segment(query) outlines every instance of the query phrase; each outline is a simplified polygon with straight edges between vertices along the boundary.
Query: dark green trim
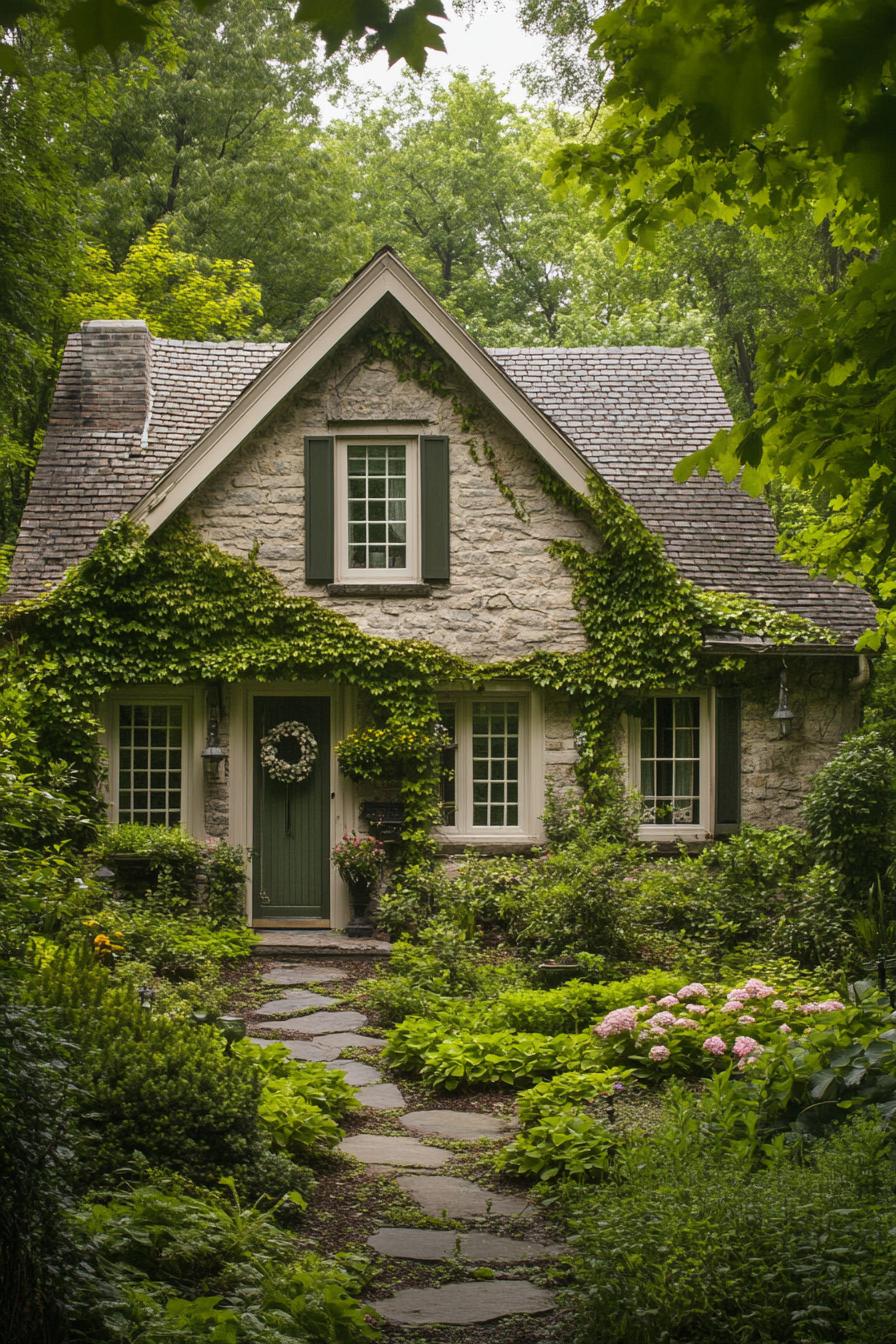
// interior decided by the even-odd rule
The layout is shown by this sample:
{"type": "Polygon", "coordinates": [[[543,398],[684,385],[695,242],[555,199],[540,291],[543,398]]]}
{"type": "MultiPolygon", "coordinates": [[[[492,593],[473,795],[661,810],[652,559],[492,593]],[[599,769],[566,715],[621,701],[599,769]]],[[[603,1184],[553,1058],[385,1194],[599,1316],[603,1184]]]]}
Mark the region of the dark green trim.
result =
{"type": "Polygon", "coordinates": [[[739,689],[725,688],[716,691],[715,714],[715,831],[717,835],[730,834],[739,828],[741,817],[741,698],[739,689]]]}
{"type": "Polygon", "coordinates": [[[305,437],[305,579],[308,584],[330,584],[334,577],[334,439],[330,437],[309,437],[305,437]]]}
{"type": "Polygon", "coordinates": [[[449,440],[444,436],[423,436],[420,442],[421,524],[421,556],[422,578],[424,582],[447,583],[450,578],[450,499],[449,440]]]}

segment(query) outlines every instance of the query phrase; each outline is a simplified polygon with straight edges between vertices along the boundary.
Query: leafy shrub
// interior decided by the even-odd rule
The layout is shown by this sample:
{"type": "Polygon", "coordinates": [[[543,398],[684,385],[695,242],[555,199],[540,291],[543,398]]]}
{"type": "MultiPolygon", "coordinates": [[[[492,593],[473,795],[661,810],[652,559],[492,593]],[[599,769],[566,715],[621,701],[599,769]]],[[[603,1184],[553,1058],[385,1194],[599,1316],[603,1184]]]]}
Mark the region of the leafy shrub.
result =
{"type": "Polygon", "coordinates": [[[599,1099],[609,1097],[624,1086],[626,1080],[631,1077],[631,1070],[611,1068],[604,1070],[562,1073],[543,1081],[520,1093],[517,1102],[520,1121],[525,1127],[551,1112],[568,1108],[587,1106],[599,1099]]]}
{"type": "Polygon", "coordinates": [[[301,1063],[292,1060],[286,1047],[279,1042],[263,1047],[245,1039],[234,1046],[234,1053],[242,1060],[260,1070],[262,1085],[259,1106],[260,1119],[275,1147],[299,1159],[320,1156],[333,1148],[344,1135],[335,1120],[360,1107],[354,1089],[347,1083],[342,1073],[317,1062],[301,1063]]]}
{"type": "Polygon", "coordinates": [[[236,1165],[250,1166],[263,1141],[258,1122],[259,1082],[255,1071],[226,1053],[224,1041],[214,1028],[168,1018],[143,1008],[130,987],[118,988],[108,970],[88,963],[83,956],[58,954],[43,967],[34,989],[36,1001],[62,1036],[72,1042],[72,1066],[79,1126],[78,1151],[83,1181],[92,1183],[137,1158],[205,1181],[236,1165]]]}
{"type": "Polygon", "coordinates": [[[855,963],[856,951],[854,928],[855,913],[853,903],[844,894],[844,881],[841,873],[831,865],[822,863],[813,866],[802,881],[799,889],[774,927],[768,940],[770,952],[792,958],[805,967],[848,967],[855,963]]]}
{"type": "Polygon", "coordinates": [[[204,845],[180,828],[128,823],[103,829],[99,839],[96,861],[116,868],[116,890],[131,901],[151,899],[154,911],[163,916],[179,915],[192,908],[205,914],[214,928],[245,922],[245,865],[243,851],[226,844],[204,845]],[[139,865],[115,863],[118,855],[136,856],[144,861],[139,865]]]}
{"type": "Polygon", "coordinates": [[[150,966],[154,974],[171,978],[195,976],[224,961],[247,957],[259,937],[245,924],[238,927],[214,927],[206,917],[196,913],[167,914],[152,901],[142,903],[112,903],[86,918],[81,917],[75,923],[75,928],[85,929],[91,943],[101,936],[113,940],[113,946],[121,946],[120,958],[137,960],[150,966]]]}
{"type": "Polygon", "coordinates": [[[815,775],[804,809],[810,836],[821,858],[838,869],[844,877],[847,891],[861,907],[875,878],[884,873],[894,859],[896,830],[896,752],[884,741],[880,730],[868,728],[845,739],[835,756],[815,775]]]}
{"type": "Polygon", "coordinates": [[[515,1086],[540,1077],[581,1067],[595,1054],[594,1039],[590,1034],[546,1036],[535,1033],[521,1033],[508,1030],[481,1033],[459,1030],[447,1034],[444,1024],[410,1019],[390,1034],[385,1056],[395,1068],[419,1071],[425,1084],[451,1091],[460,1086],[515,1086]]]}
{"type": "Polygon", "coordinates": [[[510,1143],[503,1148],[496,1161],[498,1169],[546,1183],[560,1179],[579,1179],[592,1180],[609,1172],[617,1142],[611,1130],[594,1117],[576,1108],[569,1106],[547,1112],[534,1121],[510,1143]]]}
{"type": "Polygon", "coordinates": [[[798,1161],[779,1154],[762,1170],[708,1150],[697,1135],[683,1137],[676,1123],[648,1139],[632,1140],[619,1152],[609,1179],[596,1197],[586,1190],[572,1197],[571,1215],[577,1259],[573,1297],[576,1341],[591,1344],[596,1320],[606,1344],[716,1344],[720,1340],[736,1340],[741,1344],[808,1344],[819,1339],[855,1344],[891,1337],[896,1304],[896,1203],[891,1142],[878,1123],[865,1121],[850,1125],[798,1161]]]}
{"type": "Polygon", "coordinates": [[[84,1262],[78,1278],[70,1337],[77,1344],[128,1344],[136,1338],[151,1344],[189,1344],[198,1339],[233,1341],[237,1344],[354,1344],[376,1338],[357,1299],[362,1264],[346,1256],[331,1262],[309,1252],[297,1257],[290,1236],[276,1226],[271,1212],[241,1207],[231,1181],[226,1195],[196,1194],[170,1182],[164,1187],[144,1185],[85,1206],[73,1219],[84,1262]]]}

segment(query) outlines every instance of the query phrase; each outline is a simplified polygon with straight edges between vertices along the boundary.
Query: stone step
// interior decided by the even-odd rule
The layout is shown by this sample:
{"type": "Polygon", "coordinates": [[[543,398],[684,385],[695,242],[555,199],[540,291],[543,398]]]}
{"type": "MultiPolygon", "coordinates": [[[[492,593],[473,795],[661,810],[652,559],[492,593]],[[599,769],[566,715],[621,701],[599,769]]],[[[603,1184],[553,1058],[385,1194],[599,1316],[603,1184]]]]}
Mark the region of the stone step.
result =
{"type": "Polygon", "coordinates": [[[406,1100],[398,1088],[392,1083],[377,1083],[356,1088],[356,1096],[362,1106],[375,1110],[382,1110],[403,1109],[406,1105],[406,1100]]]}
{"type": "Polygon", "coordinates": [[[294,1060],[305,1062],[320,1061],[326,1062],[338,1060],[339,1052],[338,1046],[326,1044],[326,1037],[319,1040],[278,1040],[277,1036],[264,1037],[253,1036],[249,1038],[254,1043],[262,1046],[278,1043],[285,1046],[294,1060]]]}
{"type": "Polygon", "coordinates": [[[383,940],[352,938],[331,930],[321,929],[257,929],[258,943],[253,947],[252,956],[286,960],[295,957],[299,959],[306,958],[360,957],[387,958],[391,955],[391,944],[383,940]]]}
{"type": "Polygon", "coordinates": [[[349,1047],[374,1050],[380,1051],[387,1043],[385,1039],[373,1036],[367,1036],[354,1032],[337,1032],[325,1034],[328,1043],[337,1044],[341,1050],[349,1047]]]}
{"type": "Polygon", "coordinates": [[[498,1264],[516,1264],[556,1259],[564,1253],[565,1248],[559,1244],[517,1239],[479,1231],[462,1233],[446,1230],[392,1227],[379,1228],[366,1243],[379,1254],[390,1258],[420,1261],[442,1261],[457,1257],[470,1262],[498,1264]]]}
{"type": "Polygon", "coordinates": [[[263,983],[276,986],[288,986],[308,984],[320,984],[335,983],[346,979],[346,972],[332,967],[317,966],[312,963],[297,963],[293,965],[286,964],[273,966],[266,974],[261,977],[263,983]]]}
{"type": "Polygon", "coordinates": [[[535,1210],[526,1200],[518,1196],[493,1192],[465,1178],[423,1174],[401,1174],[396,1177],[397,1183],[404,1192],[417,1202],[425,1213],[434,1217],[461,1218],[479,1218],[488,1216],[530,1218],[534,1216],[535,1210]]]}
{"type": "Polygon", "coordinates": [[[305,989],[297,989],[289,992],[283,997],[263,1004],[253,1010],[254,1017],[274,1017],[296,1012],[301,1012],[307,1009],[322,1009],[330,1007],[339,1002],[338,998],[322,995],[305,989]]]}
{"type": "Polygon", "coordinates": [[[527,1281],[515,1280],[491,1280],[480,1282],[459,1282],[437,1287],[405,1289],[389,1298],[367,1304],[369,1308],[376,1311],[389,1323],[401,1325],[465,1325],[481,1323],[515,1315],[535,1315],[551,1311],[556,1303],[552,1293],[527,1281]]]}
{"type": "Polygon", "coordinates": [[[367,1025],[366,1015],[353,1011],[320,1011],[303,1016],[276,1022],[278,1030],[294,1031],[313,1036],[354,1030],[359,1027],[367,1025]]]}
{"type": "Polygon", "coordinates": [[[380,1071],[369,1065],[353,1060],[336,1060],[326,1065],[328,1069],[338,1070],[343,1073],[346,1082],[355,1087],[360,1087],[382,1083],[382,1075],[380,1071]]]}
{"type": "Polygon", "coordinates": [[[410,1112],[401,1117],[401,1123],[413,1133],[459,1140],[500,1139],[516,1131],[517,1123],[513,1118],[475,1112],[454,1110],[429,1110],[410,1112]]]}
{"type": "Polygon", "coordinates": [[[428,1146],[413,1138],[361,1133],[349,1136],[340,1143],[337,1150],[366,1164],[385,1167],[407,1167],[421,1169],[434,1169],[442,1166],[451,1159],[452,1154],[446,1150],[428,1146]]]}

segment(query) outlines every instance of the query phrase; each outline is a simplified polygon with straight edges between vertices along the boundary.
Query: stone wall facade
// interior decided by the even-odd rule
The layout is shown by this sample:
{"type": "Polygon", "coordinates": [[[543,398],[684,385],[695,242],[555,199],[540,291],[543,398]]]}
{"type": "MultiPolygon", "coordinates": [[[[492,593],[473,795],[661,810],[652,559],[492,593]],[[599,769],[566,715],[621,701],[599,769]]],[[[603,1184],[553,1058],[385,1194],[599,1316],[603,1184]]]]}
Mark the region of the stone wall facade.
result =
{"type": "Polygon", "coordinates": [[[782,738],[778,723],[770,717],[777,705],[781,662],[776,659],[747,668],[743,677],[742,702],[742,747],[741,810],[744,823],[766,828],[783,824],[802,825],[801,809],[813,774],[832,757],[841,739],[860,724],[861,692],[850,690],[849,683],[857,671],[856,660],[850,658],[818,657],[790,657],[787,661],[789,701],[794,717],[789,735],[782,738]]]}
{"type": "MultiPolygon", "coordinates": [[[[529,518],[523,522],[496,486],[489,463],[472,455],[484,435],[467,432],[450,399],[438,396],[412,381],[401,381],[388,360],[372,360],[361,345],[338,351],[197,493],[185,510],[202,535],[230,553],[246,556],[257,543],[259,562],[273,571],[291,593],[310,596],[351,619],[367,633],[392,637],[429,639],[452,651],[483,662],[515,658],[539,649],[572,652],[584,647],[583,634],[573,606],[571,581],[562,564],[547,553],[550,541],[567,537],[595,547],[599,539],[584,523],[546,496],[538,480],[538,462],[534,451],[481,402],[483,432],[495,453],[498,469],[529,518]],[[451,580],[425,597],[340,597],[304,582],[304,436],[331,433],[330,424],[366,419],[393,422],[417,420],[423,433],[449,436],[450,452],[451,580]]],[[[471,387],[458,388],[468,404],[479,399],[471,387]]]]}

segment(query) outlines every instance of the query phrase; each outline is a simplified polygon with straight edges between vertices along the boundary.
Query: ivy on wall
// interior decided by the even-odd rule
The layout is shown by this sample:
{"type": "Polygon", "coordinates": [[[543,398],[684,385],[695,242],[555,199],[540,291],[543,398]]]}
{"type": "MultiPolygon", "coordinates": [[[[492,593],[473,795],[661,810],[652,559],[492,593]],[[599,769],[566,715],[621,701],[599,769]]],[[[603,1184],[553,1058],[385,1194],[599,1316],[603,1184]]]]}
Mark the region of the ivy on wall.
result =
{"type": "MultiPolygon", "coordinates": [[[[128,685],[287,680],[320,680],[356,686],[366,698],[366,721],[336,746],[341,770],[359,781],[399,775],[406,811],[405,854],[417,858],[431,845],[430,830],[438,815],[438,748],[443,740],[435,695],[446,683],[479,687],[496,678],[519,677],[572,697],[578,713],[580,783],[595,807],[619,787],[614,731],[621,710],[648,691],[690,687],[708,671],[701,647],[705,628],[765,636],[775,646],[834,639],[815,624],[746,597],[702,590],[681,578],[665,556],[661,542],[612,488],[595,475],[588,497],[579,496],[544,468],[541,485],[555,500],[585,517],[595,530],[595,550],[566,540],[550,547],[572,577],[573,595],[588,647],[577,653],[538,652],[511,662],[476,664],[421,640],[392,640],[364,634],[351,621],[310,598],[291,595],[254,557],[234,558],[202,539],[186,521],[174,521],[152,538],[126,519],[109,525],[90,554],[52,594],[11,608],[4,618],[13,637],[6,652],[16,676],[26,685],[45,752],[76,764],[85,791],[94,792],[97,766],[97,706],[111,688],[128,685]]],[[[450,400],[467,432],[481,423],[481,411],[459,393],[447,362],[421,336],[385,329],[372,333],[371,350],[394,361],[401,375],[450,400]]],[[[498,488],[517,513],[521,507],[487,447],[480,449],[498,488]]],[[[714,660],[713,670],[731,670],[732,660],[714,660]]]]}

